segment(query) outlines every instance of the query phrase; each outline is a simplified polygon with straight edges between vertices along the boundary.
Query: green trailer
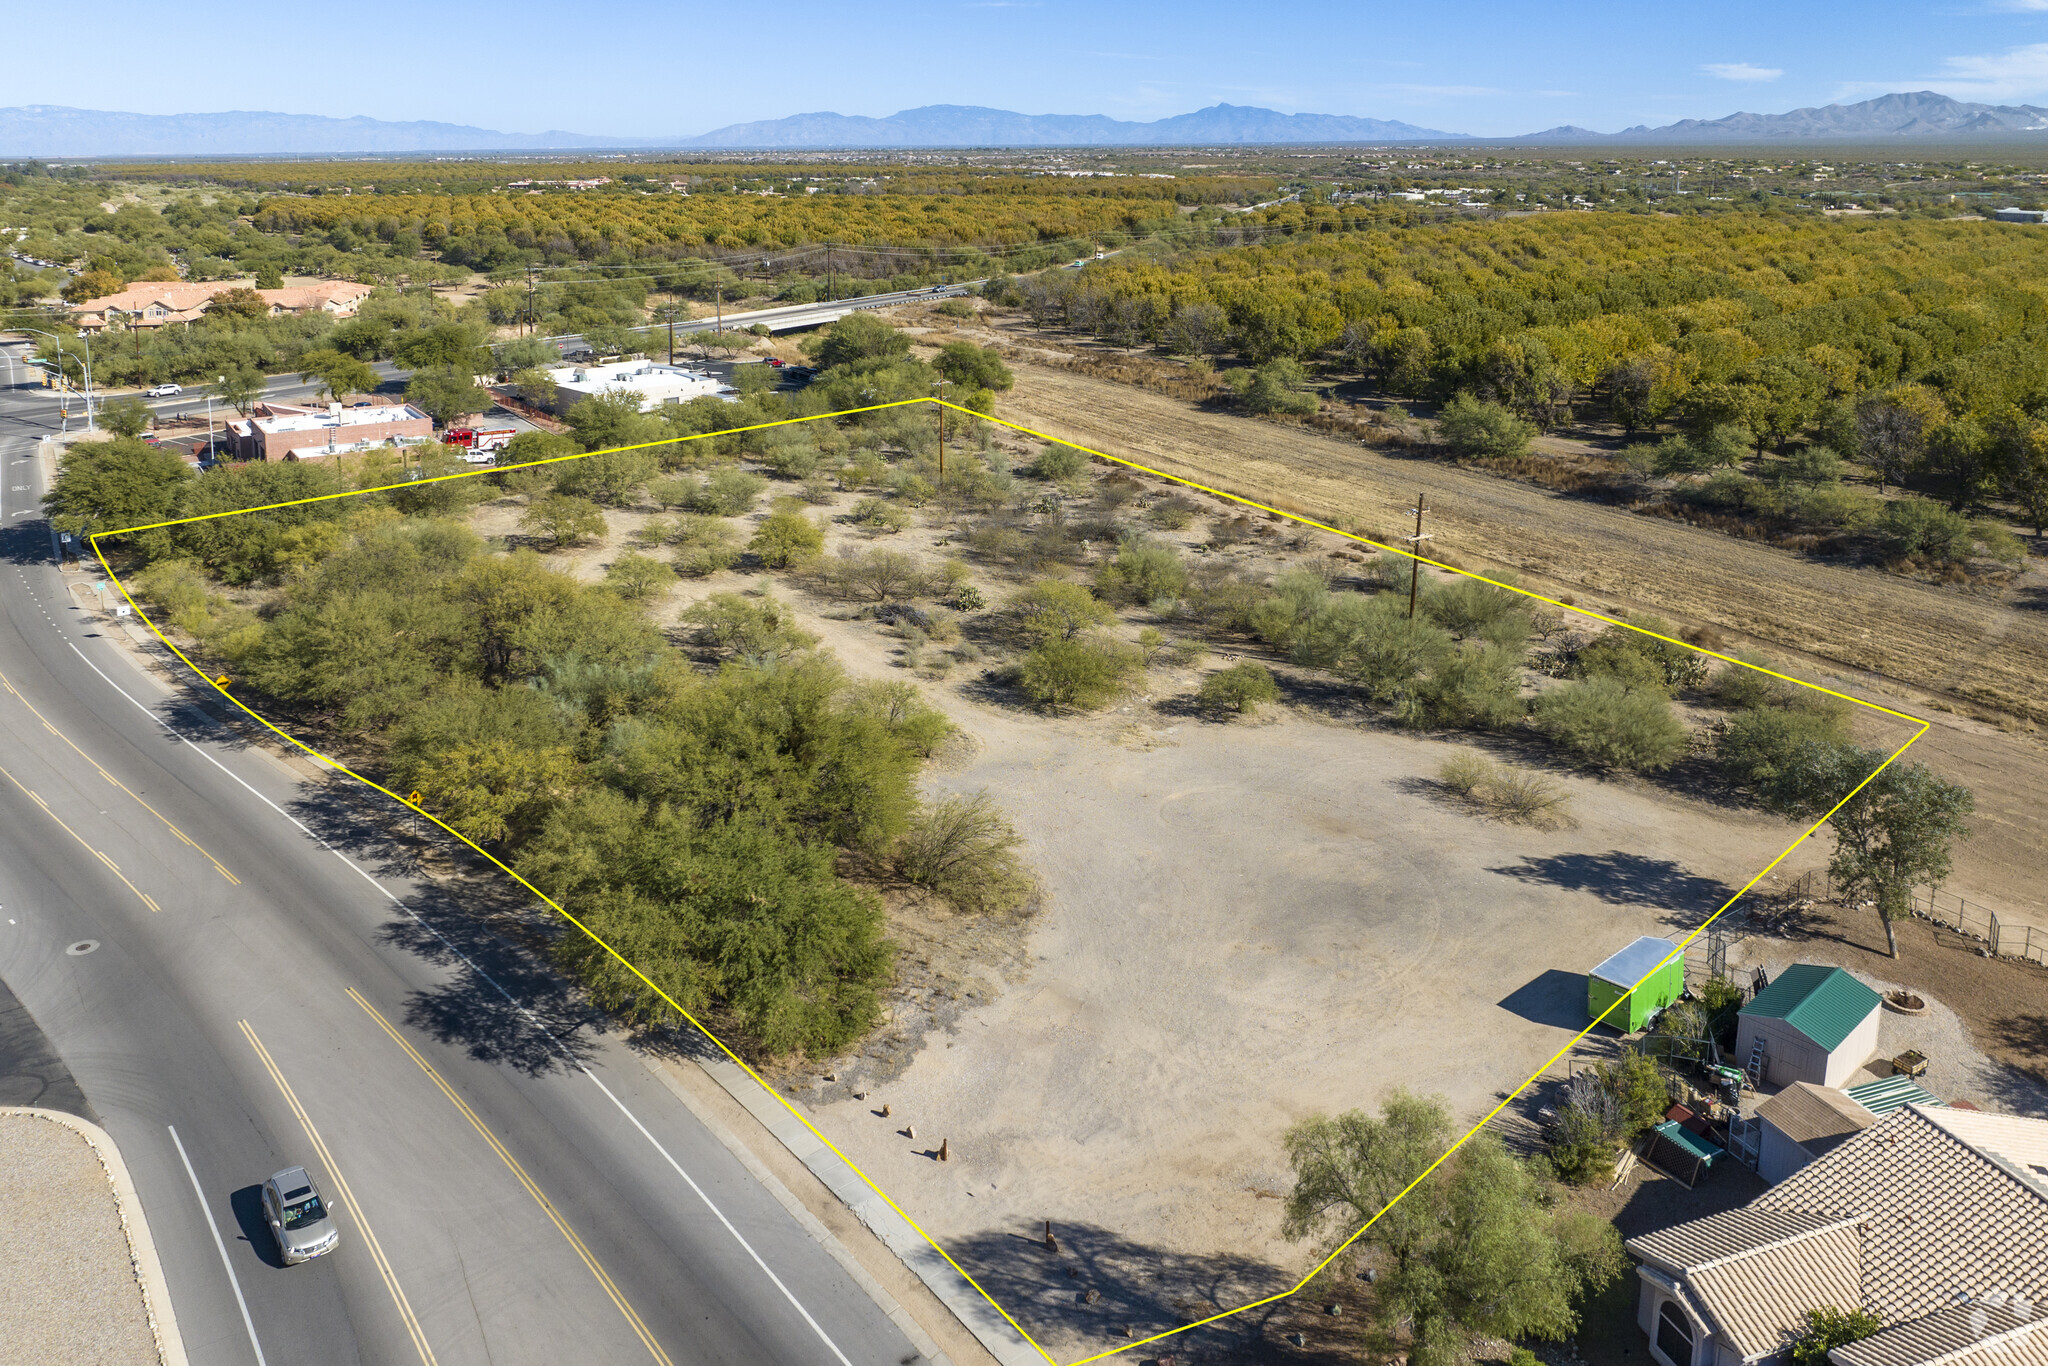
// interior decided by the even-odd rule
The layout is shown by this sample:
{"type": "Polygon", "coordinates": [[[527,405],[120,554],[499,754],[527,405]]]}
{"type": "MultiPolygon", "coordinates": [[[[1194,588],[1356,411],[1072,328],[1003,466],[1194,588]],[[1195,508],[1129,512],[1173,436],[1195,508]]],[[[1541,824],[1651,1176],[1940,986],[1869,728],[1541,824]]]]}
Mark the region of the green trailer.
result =
{"type": "Polygon", "coordinates": [[[1679,999],[1684,990],[1684,961],[1669,940],[1645,935],[1611,956],[1587,974],[1589,1016],[1597,1021],[1612,1007],[1604,1022],[1623,1033],[1636,1033],[1645,1027],[1656,1014],[1679,999]],[[1615,1005],[1633,987],[1626,1001],[1615,1005]]]}

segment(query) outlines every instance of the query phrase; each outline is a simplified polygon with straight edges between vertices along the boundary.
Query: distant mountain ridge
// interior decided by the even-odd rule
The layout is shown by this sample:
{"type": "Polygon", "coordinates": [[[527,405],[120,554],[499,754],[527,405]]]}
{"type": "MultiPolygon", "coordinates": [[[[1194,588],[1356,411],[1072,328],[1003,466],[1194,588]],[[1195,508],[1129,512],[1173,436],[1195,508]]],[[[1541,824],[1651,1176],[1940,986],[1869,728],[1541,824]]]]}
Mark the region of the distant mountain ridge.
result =
{"type": "Polygon", "coordinates": [[[1334,115],[1284,114],[1268,109],[1219,103],[1206,109],[1149,122],[1120,121],[1101,115],[1031,115],[975,106],[936,105],[901,111],[884,119],[824,112],[727,126],[671,145],[710,148],[1168,146],[1222,144],[1287,144],[1443,140],[1462,140],[1464,136],[1396,121],[1334,115]]]}
{"type": "Polygon", "coordinates": [[[1659,127],[1639,125],[1608,135],[1571,124],[1514,138],[1477,138],[1397,121],[1338,115],[1294,114],[1224,103],[1147,123],[1099,115],[1031,115],[978,106],[932,105],[879,118],[820,112],[726,126],[701,135],[666,139],[629,139],[556,131],[527,134],[427,121],[404,122],[246,111],[169,115],[93,111],[46,105],[0,108],[0,158],[174,157],[585,150],[1176,146],[1377,143],[1487,143],[1561,146],[1973,141],[2048,139],[2048,107],[1969,103],[1926,90],[1773,114],[1740,112],[1712,120],[1687,119],[1659,127]]]}
{"type": "MultiPolygon", "coordinates": [[[[1643,143],[1661,145],[1700,143],[1750,144],[1783,142],[2001,139],[2048,134],[2048,109],[2029,105],[2007,106],[1964,102],[1930,91],[1888,94],[1853,104],[1803,108],[1780,114],[1735,113],[1716,120],[1685,119],[1662,127],[1636,126],[1612,135],[1591,135],[1593,141],[1643,143]]],[[[1587,141],[1587,130],[1565,126],[1513,141],[1558,143],[1587,141]]]]}
{"type": "Polygon", "coordinates": [[[0,109],[0,156],[58,158],[111,156],[306,155],[350,154],[371,152],[574,149],[622,146],[621,140],[557,131],[534,134],[516,134],[430,121],[392,122],[364,117],[344,118],[251,111],[152,115],[38,105],[0,109]]]}

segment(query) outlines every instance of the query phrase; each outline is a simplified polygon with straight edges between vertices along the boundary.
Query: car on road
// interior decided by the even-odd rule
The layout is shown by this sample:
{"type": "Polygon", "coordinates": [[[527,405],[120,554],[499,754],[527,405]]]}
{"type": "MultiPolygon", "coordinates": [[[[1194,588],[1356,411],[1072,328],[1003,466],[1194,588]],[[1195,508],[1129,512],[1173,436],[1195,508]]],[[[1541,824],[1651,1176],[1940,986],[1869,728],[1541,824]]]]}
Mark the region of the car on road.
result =
{"type": "Polygon", "coordinates": [[[262,1196],[265,1217],[276,1240],[280,1256],[287,1265],[299,1264],[333,1251],[339,1241],[337,1227],[310,1174],[301,1166],[276,1172],[263,1183],[262,1196]]]}
{"type": "Polygon", "coordinates": [[[773,368],[783,368],[787,365],[786,361],[778,357],[768,357],[765,362],[769,366],[773,368]]]}
{"type": "Polygon", "coordinates": [[[162,383],[145,391],[147,397],[156,398],[168,397],[183,394],[182,386],[175,383],[162,383]]]}

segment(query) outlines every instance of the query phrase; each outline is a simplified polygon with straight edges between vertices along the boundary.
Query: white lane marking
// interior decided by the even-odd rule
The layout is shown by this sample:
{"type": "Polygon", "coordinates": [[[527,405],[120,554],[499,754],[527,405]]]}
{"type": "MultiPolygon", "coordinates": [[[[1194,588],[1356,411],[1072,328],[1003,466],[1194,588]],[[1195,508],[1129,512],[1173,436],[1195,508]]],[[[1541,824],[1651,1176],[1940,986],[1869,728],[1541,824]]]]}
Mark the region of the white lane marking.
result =
{"type": "Polygon", "coordinates": [[[174,1126],[167,1126],[169,1132],[193,1187],[234,1292],[258,1365],[267,1366],[242,1290],[202,1187],[174,1126]]]}
{"type": "MultiPolygon", "coordinates": [[[[853,1365],[813,1316],[709,1196],[628,1107],[585,1066],[568,1053],[557,1037],[501,984],[416,911],[356,863],[264,796],[194,741],[181,735],[177,736],[187,747],[202,755],[257,798],[333,854],[427,931],[520,1012],[567,1063],[589,1078],[677,1172],[844,1366],[853,1365]]],[[[71,648],[111,686],[174,735],[179,734],[162,717],[127,693],[72,644],[71,648]]]]}

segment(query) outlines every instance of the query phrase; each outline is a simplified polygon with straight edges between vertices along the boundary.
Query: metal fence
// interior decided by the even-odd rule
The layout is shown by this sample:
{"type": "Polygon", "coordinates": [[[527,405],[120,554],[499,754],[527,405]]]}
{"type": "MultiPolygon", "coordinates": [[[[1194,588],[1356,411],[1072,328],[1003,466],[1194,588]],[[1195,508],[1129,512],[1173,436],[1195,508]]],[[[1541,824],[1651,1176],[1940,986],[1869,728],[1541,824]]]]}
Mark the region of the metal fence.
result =
{"type": "MultiPolygon", "coordinates": [[[[2004,921],[1991,908],[1936,888],[1924,895],[1917,891],[1911,894],[1912,915],[1982,942],[1991,955],[2020,958],[2048,967],[2048,930],[2027,923],[2004,921]]],[[[1834,887],[1826,869],[1813,869],[1794,881],[1783,894],[1790,899],[1809,898],[1835,902],[1834,887]]]]}

